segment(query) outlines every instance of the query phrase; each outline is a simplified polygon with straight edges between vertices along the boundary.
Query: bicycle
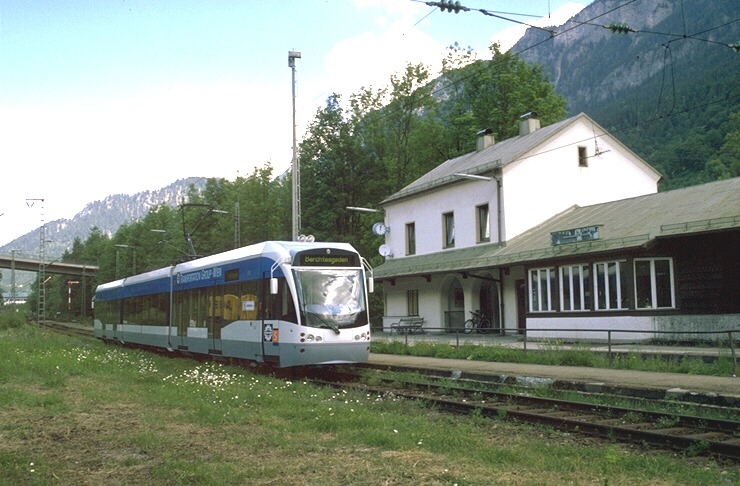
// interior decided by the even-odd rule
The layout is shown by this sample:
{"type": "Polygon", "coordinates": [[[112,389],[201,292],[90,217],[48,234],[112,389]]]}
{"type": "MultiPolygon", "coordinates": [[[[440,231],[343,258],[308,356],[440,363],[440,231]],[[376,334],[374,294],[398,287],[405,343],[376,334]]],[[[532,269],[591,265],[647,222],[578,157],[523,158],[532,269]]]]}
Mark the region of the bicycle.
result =
{"type": "Polygon", "coordinates": [[[474,311],[470,311],[472,318],[465,321],[464,326],[464,332],[469,334],[474,331],[484,334],[490,331],[490,322],[483,313],[474,311]]]}

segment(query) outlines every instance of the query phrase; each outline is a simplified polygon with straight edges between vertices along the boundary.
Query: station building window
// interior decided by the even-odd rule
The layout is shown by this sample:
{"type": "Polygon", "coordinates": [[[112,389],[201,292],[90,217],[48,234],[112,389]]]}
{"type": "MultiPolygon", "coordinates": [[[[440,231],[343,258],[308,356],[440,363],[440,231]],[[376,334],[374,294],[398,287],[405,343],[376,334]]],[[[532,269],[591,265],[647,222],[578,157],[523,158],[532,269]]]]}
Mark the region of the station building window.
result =
{"type": "Polygon", "coordinates": [[[602,311],[622,311],[632,309],[676,309],[675,281],[672,259],[667,257],[654,258],[637,258],[632,261],[633,280],[629,272],[630,268],[628,260],[619,260],[588,263],[567,264],[557,267],[557,275],[554,268],[544,268],[530,269],[528,274],[529,312],[546,312],[558,310],[563,312],[602,311]],[[553,302],[553,295],[559,295],[559,309],[554,308],[557,302],[553,302]]]}
{"type": "Polygon", "coordinates": [[[419,316],[419,290],[407,290],[407,315],[412,316],[419,316]]]}
{"type": "Polygon", "coordinates": [[[560,307],[562,311],[585,311],[591,309],[591,286],[589,264],[577,264],[575,265],[561,266],[559,270],[560,298],[560,307]]]}
{"type": "Polygon", "coordinates": [[[443,221],[444,243],[444,248],[451,248],[455,246],[455,227],[454,214],[453,212],[443,213],[443,221]]]}
{"type": "Polygon", "coordinates": [[[529,269],[529,308],[530,312],[549,312],[554,310],[553,305],[552,295],[555,288],[555,277],[556,273],[554,268],[529,269]]]}
{"type": "Polygon", "coordinates": [[[608,262],[599,262],[594,264],[594,284],[595,308],[598,310],[620,310],[629,308],[629,300],[627,288],[626,261],[610,261],[608,262]]]}
{"type": "Polygon", "coordinates": [[[415,255],[416,253],[415,223],[411,222],[406,224],[406,255],[415,255]]]}
{"type": "Polygon", "coordinates": [[[672,259],[668,258],[648,258],[646,259],[635,259],[634,264],[635,294],[636,307],[639,309],[675,308],[675,304],[674,281],[672,259]]]}
{"type": "Polygon", "coordinates": [[[477,240],[479,243],[484,242],[490,242],[491,232],[490,223],[489,206],[488,204],[484,204],[476,207],[476,221],[478,232],[477,236],[477,240]]]}

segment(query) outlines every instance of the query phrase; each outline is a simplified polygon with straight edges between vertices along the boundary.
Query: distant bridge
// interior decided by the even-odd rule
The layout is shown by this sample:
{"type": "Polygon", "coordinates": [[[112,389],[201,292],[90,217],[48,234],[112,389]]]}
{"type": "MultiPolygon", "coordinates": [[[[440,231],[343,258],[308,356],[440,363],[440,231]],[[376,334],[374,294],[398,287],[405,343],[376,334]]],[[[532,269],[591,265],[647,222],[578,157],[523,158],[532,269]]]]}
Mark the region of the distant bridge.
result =
{"type": "MultiPolygon", "coordinates": [[[[45,263],[44,272],[51,274],[58,274],[62,275],[96,277],[98,270],[98,266],[92,265],[60,262],[54,261],[49,263],[45,263]]],[[[39,272],[39,260],[18,258],[14,258],[0,255],[0,268],[12,268],[14,263],[16,270],[39,272]]]]}

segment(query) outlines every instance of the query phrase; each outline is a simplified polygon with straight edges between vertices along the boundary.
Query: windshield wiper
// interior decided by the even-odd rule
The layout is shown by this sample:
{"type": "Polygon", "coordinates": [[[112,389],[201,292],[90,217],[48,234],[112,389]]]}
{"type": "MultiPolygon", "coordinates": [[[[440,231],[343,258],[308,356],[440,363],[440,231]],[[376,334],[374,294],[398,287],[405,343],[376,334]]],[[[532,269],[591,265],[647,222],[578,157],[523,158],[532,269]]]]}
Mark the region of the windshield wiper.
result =
{"type": "Polygon", "coordinates": [[[329,328],[335,332],[335,334],[339,335],[340,331],[338,327],[331,323],[324,320],[319,314],[315,313],[311,313],[311,315],[315,316],[324,326],[325,327],[329,328]]]}

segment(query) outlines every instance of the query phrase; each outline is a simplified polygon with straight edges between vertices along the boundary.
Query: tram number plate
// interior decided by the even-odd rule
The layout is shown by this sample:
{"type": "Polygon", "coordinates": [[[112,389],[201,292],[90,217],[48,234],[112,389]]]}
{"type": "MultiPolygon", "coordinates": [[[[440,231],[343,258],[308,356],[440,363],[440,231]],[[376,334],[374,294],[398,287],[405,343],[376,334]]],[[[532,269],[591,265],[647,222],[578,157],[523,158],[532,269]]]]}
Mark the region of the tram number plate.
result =
{"type": "Polygon", "coordinates": [[[271,342],[276,343],[279,341],[278,334],[279,330],[274,328],[272,324],[265,324],[263,332],[264,342],[271,342]]]}

